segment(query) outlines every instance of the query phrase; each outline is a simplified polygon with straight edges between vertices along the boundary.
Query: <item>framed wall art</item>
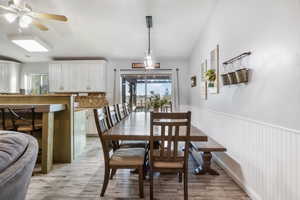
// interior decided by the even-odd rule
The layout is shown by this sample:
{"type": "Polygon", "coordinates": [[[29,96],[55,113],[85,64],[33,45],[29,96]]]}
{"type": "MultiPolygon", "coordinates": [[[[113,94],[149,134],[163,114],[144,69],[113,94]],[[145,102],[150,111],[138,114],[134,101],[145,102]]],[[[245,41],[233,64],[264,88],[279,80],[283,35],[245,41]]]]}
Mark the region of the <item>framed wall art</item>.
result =
{"type": "Polygon", "coordinates": [[[196,87],[197,85],[197,80],[196,76],[192,76],[191,79],[191,87],[196,87]]]}
{"type": "MultiPolygon", "coordinates": [[[[144,63],[132,63],[132,68],[135,69],[144,69],[145,67],[144,63]]],[[[156,63],[154,67],[155,69],[159,69],[160,67],[160,63],[156,63]]]]}
{"type": "Polygon", "coordinates": [[[207,100],[207,82],[205,76],[205,74],[207,70],[207,60],[205,60],[205,61],[201,63],[201,76],[200,89],[200,93],[201,99],[207,100]]]}
{"type": "Polygon", "coordinates": [[[217,47],[210,52],[210,63],[206,73],[205,72],[205,77],[207,81],[207,85],[208,91],[210,94],[218,94],[219,92],[219,63],[220,65],[219,56],[219,45],[217,45],[217,47]]]}

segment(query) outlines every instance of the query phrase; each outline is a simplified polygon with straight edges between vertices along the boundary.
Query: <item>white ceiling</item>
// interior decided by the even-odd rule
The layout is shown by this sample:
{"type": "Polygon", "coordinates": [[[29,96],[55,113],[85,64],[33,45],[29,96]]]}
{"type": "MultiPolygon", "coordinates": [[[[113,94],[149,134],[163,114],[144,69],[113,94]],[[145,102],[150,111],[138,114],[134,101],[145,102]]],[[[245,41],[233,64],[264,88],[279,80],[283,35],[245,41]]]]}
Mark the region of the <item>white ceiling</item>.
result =
{"type": "MultiPolygon", "coordinates": [[[[23,34],[32,34],[37,36],[49,44],[52,48],[51,52],[44,54],[30,54],[11,43],[7,38],[7,34],[14,34],[18,33],[18,28],[16,24],[8,24],[3,17],[0,17],[0,55],[12,57],[24,62],[46,61],[54,57],[104,57],[108,59],[137,59],[142,58],[147,47],[147,31],[145,21],[145,15],[153,15],[154,26],[152,32],[152,49],[157,59],[184,59],[188,58],[197,39],[208,17],[212,11],[216,0],[50,0],[28,0],[33,10],[38,11],[66,15],[69,19],[68,23],[64,23],[53,21],[44,21],[44,24],[48,26],[50,30],[47,32],[43,32],[31,27],[23,31],[23,34]]],[[[0,0],[0,4],[6,4],[6,0],[0,0]]],[[[0,14],[5,13],[0,10],[0,14]]]]}

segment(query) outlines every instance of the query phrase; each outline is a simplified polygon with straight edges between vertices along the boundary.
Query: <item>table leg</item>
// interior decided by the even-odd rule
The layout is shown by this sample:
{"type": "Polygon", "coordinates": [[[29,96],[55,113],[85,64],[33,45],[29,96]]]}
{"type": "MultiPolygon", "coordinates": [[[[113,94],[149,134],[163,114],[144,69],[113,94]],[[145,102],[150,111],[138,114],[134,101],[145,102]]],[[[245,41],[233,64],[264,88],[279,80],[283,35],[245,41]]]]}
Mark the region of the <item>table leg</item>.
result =
{"type": "Polygon", "coordinates": [[[219,173],[215,170],[211,168],[211,162],[212,156],[211,152],[203,152],[201,153],[202,161],[202,162],[200,166],[194,170],[197,175],[203,175],[207,173],[211,175],[219,175],[219,173]]]}
{"type": "Polygon", "coordinates": [[[50,113],[52,112],[48,113],[43,113],[43,117],[42,138],[42,173],[46,174],[47,173],[51,170],[53,163],[53,147],[54,127],[54,113],[50,113]]]}

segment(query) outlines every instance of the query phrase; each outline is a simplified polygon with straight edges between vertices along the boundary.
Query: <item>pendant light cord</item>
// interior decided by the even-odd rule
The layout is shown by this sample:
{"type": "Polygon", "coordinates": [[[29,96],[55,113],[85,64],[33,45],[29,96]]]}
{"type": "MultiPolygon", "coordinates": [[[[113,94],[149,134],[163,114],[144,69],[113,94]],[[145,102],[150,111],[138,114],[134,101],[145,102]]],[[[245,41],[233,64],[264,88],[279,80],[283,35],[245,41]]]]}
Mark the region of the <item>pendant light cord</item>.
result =
{"type": "Polygon", "coordinates": [[[149,26],[148,31],[148,55],[150,55],[151,51],[151,30],[149,29],[151,29],[149,26]]]}

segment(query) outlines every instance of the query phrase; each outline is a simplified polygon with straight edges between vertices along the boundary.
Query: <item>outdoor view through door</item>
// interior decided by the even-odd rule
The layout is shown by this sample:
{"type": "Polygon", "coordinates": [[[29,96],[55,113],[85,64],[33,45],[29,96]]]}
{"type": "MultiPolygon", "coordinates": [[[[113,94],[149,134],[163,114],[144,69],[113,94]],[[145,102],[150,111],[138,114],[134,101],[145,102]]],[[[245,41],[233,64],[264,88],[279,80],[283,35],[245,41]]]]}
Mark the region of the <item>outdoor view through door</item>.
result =
{"type": "Polygon", "coordinates": [[[131,107],[134,112],[145,112],[153,110],[172,111],[172,82],[171,75],[166,74],[162,75],[138,75],[134,74],[126,75],[122,74],[122,102],[127,104],[131,107]]]}

